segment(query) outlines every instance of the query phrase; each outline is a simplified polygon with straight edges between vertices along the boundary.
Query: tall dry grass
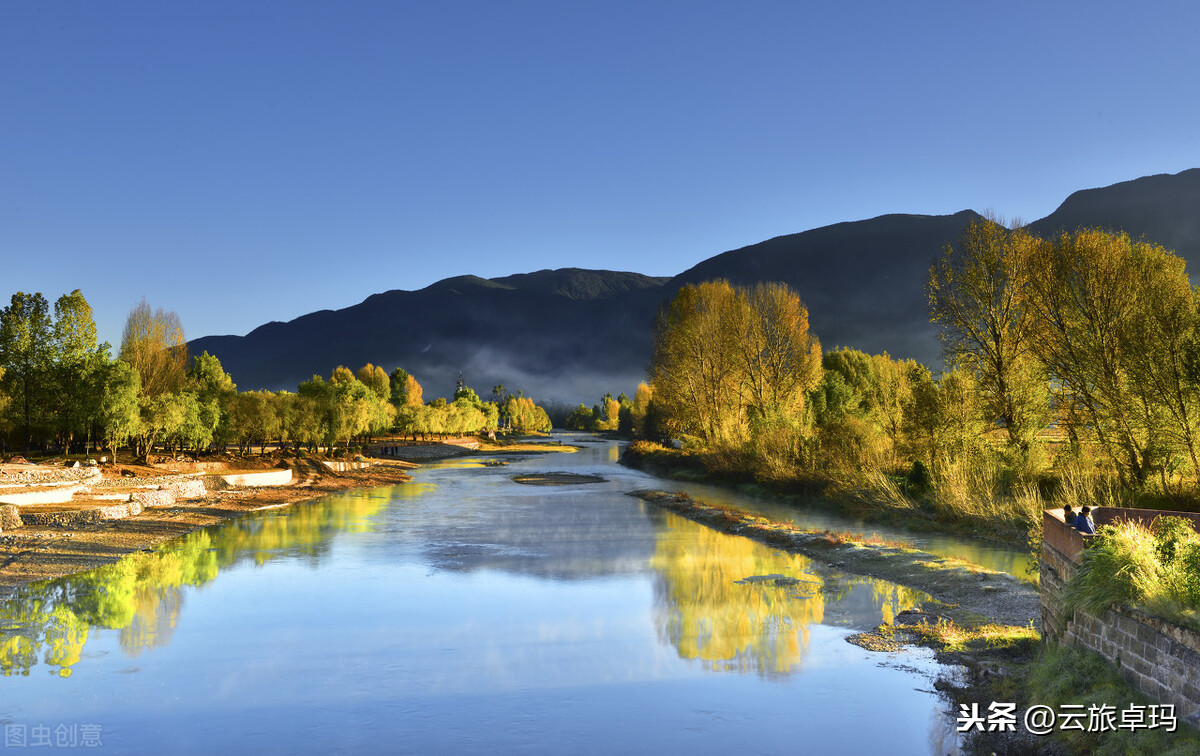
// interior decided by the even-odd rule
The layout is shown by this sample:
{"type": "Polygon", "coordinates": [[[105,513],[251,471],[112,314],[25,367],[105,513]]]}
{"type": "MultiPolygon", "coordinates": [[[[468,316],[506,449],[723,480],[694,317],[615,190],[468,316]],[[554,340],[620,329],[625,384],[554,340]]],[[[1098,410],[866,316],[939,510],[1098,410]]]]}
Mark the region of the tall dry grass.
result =
{"type": "Polygon", "coordinates": [[[1152,528],[1137,522],[1125,521],[1102,527],[1083,554],[1079,570],[1068,584],[1064,595],[1068,608],[1081,607],[1098,614],[1113,605],[1134,605],[1173,622],[1200,630],[1200,538],[1186,521],[1179,520],[1181,527],[1171,527],[1176,518],[1161,517],[1152,528]]]}

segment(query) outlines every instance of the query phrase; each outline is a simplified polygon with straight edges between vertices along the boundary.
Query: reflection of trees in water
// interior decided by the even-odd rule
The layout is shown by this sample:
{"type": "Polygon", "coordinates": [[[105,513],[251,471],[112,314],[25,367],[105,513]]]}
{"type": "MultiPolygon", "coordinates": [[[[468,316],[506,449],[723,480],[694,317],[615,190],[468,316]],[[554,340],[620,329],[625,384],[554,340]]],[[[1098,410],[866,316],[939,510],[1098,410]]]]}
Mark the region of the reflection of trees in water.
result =
{"type": "Polygon", "coordinates": [[[800,659],[809,642],[809,625],[824,618],[824,600],[821,590],[821,578],[812,573],[808,558],[778,551],[745,538],[727,535],[668,513],[651,564],[660,573],[655,585],[659,635],[676,647],[682,658],[701,659],[711,668],[744,672],[754,671],[767,676],[786,675],[800,659]],[[769,582],[737,583],[746,578],[771,574],[782,575],[803,581],[796,586],[781,586],[769,582]]]}
{"type": "Polygon", "coordinates": [[[69,676],[72,665],[78,662],[91,626],[120,630],[120,647],[130,655],[170,642],[185,600],[183,586],[201,586],[215,579],[221,569],[249,559],[259,565],[283,556],[305,556],[314,567],[328,551],[331,535],[340,532],[365,532],[388,498],[362,491],[338,495],[313,504],[295,506],[284,512],[248,518],[188,534],[157,550],[129,555],[116,563],[73,576],[22,587],[14,597],[0,604],[0,670],[4,675],[25,674],[41,660],[61,676],[69,676]]]}
{"type": "Polygon", "coordinates": [[[709,669],[756,673],[770,677],[788,675],[800,661],[810,642],[809,624],[820,623],[839,601],[854,602],[851,612],[860,620],[873,624],[892,621],[899,610],[916,605],[928,595],[881,580],[855,575],[837,579],[819,577],[808,558],[783,552],[742,537],[727,535],[666,512],[651,565],[659,572],[655,584],[656,618],[660,638],[672,644],[682,658],[702,660],[709,669]],[[780,575],[801,581],[795,586],[769,581],[738,582],[754,576],[780,575]]]}

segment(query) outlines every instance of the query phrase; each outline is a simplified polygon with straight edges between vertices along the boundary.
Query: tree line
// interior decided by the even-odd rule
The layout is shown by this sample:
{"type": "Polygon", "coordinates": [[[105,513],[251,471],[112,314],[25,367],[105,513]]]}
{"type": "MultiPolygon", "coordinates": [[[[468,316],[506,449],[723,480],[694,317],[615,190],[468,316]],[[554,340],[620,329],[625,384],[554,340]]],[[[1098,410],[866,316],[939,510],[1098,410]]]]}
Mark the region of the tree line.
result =
{"type": "MultiPolygon", "coordinates": [[[[720,279],[683,287],[658,316],[643,423],[642,437],[673,438],[703,452],[717,469],[769,479],[817,477],[861,479],[877,473],[900,474],[922,485],[935,485],[973,468],[988,468],[1010,484],[1029,481],[1066,464],[1110,474],[1127,490],[1179,490],[1200,475],[1200,294],[1190,286],[1182,259],[1157,245],[1103,230],[1081,229],[1046,240],[988,217],[971,222],[958,240],[944,247],[930,266],[927,285],[930,319],[940,326],[946,369],[937,373],[915,361],[843,348],[825,351],[808,327],[808,312],[795,293],[779,282],[740,288],[720,279]]],[[[575,413],[579,420],[613,417],[582,406],[575,413]]]]}
{"type": "Polygon", "coordinates": [[[370,363],[355,371],[339,365],[327,379],[315,375],[294,391],[239,391],[216,357],[205,353],[190,359],[178,315],[140,303],[129,313],[116,357],[108,343],[98,343],[92,309],[78,289],[57,299],[52,309],[43,294],[17,292],[0,312],[0,443],[9,448],[79,450],[128,446],[141,457],[157,445],[172,454],[185,449],[198,451],[235,445],[245,454],[253,444],[316,448],[362,442],[377,434],[392,432],[419,437],[487,432],[500,428],[521,432],[550,430],[547,412],[523,394],[511,395],[498,385],[492,401],[483,401],[460,381],[454,397],[425,403],[420,383],[400,367],[390,373],[370,363]]]}

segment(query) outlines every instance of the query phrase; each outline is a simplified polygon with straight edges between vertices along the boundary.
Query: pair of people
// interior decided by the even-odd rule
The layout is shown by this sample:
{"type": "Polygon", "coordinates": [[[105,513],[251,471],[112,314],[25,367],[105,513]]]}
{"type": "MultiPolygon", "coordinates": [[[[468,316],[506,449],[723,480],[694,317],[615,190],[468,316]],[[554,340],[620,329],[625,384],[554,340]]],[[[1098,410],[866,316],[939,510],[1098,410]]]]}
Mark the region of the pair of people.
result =
{"type": "Polygon", "coordinates": [[[1095,535],[1095,525],[1090,513],[1092,509],[1088,506],[1083,506],[1078,514],[1073,513],[1071,505],[1064,505],[1064,522],[1084,534],[1095,535]]]}

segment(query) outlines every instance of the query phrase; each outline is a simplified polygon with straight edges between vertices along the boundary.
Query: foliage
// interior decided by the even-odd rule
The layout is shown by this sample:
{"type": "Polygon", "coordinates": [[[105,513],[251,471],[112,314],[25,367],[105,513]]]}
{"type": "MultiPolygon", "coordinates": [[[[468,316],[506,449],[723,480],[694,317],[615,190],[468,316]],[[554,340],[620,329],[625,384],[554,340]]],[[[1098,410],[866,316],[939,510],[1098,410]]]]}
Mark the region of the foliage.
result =
{"type": "Polygon", "coordinates": [[[1115,604],[1138,605],[1167,619],[1200,628],[1200,539],[1187,519],[1159,516],[1150,527],[1131,521],[1102,526],[1083,553],[1080,568],[1067,586],[1065,597],[1069,607],[1081,607],[1098,614],[1115,604]]]}
{"type": "Polygon", "coordinates": [[[46,380],[52,360],[52,325],[47,302],[40,293],[32,294],[18,292],[12,295],[9,306],[0,311],[0,366],[4,367],[4,390],[13,399],[12,408],[17,414],[22,430],[22,443],[28,448],[37,426],[41,420],[39,416],[47,395],[48,384],[46,380]]]}
{"type": "Polygon", "coordinates": [[[655,400],[667,428],[675,434],[697,436],[709,447],[735,449],[749,440],[753,420],[759,429],[774,427],[776,418],[797,416],[803,421],[807,393],[821,380],[820,344],[808,331],[808,314],[796,294],[782,284],[761,284],[749,290],[736,288],[724,280],[684,286],[660,315],[650,370],[655,400]]]}
{"type": "Polygon", "coordinates": [[[179,390],[182,385],[187,363],[186,342],[178,314],[160,308],[154,311],[143,299],[129,314],[124,328],[119,357],[134,367],[140,377],[143,394],[148,397],[179,390]]]}
{"type": "Polygon", "coordinates": [[[1007,431],[1009,443],[1027,447],[1048,420],[1048,396],[1042,368],[1031,348],[1037,319],[1023,294],[1029,272],[1028,259],[1040,242],[1023,229],[1009,230],[993,218],[980,218],[968,224],[957,244],[948,244],[930,268],[927,290],[931,321],[942,324],[940,335],[948,364],[958,365],[974,376],[989,414],[1007,431]]]}

